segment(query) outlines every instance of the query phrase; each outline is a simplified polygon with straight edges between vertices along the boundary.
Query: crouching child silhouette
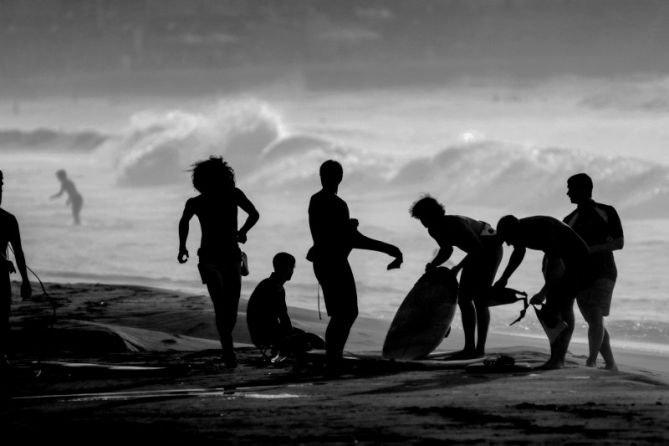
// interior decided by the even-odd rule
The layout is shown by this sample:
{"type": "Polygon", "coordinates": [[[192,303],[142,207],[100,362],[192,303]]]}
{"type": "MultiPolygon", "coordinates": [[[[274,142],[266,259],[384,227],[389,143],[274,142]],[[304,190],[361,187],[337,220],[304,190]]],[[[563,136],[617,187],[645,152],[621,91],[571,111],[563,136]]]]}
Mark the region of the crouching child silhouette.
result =
{"type": "Polygon", "coordinates": [[[247,233],[259,220],[259,215],[255,207],[242,191],[235,186],[234,170],[220,157],[211,157],[193,165],[192,176],[193,187],[201,194],[187,200],[179,225],[179,243],[178,262],[184,264],[189,256],[186,246],[190,221],[193,216],[197,216],[201,227],[201,245],[198,251],[199,261],[198,267],[202,281],[206,285],[214,306],[216,323],[222,349],[223,363],[232,369],[237,363],[233,347],[232,331],[235,326],[241,289],[241,274],[242,253],[237,243],[246,243],[247,233]],[[238,207],[249,215],[243,226],[238,229],[238,207]]]}
{"type": "Polygon", "coordinates": [[[267,351],[271,352],[271,363],[282,362],[286,357],[297,357],[314,348],[324,349],[325,341],[315,334],[306,332],[293,326],[287,310],[284,284],[292,278],[296,262],[294,256],[285,252],[280,252],[273,257],[273,273],[258,284],[249,299],[247,310],[247,326],[253,343],[266,355],[267,351]]]}

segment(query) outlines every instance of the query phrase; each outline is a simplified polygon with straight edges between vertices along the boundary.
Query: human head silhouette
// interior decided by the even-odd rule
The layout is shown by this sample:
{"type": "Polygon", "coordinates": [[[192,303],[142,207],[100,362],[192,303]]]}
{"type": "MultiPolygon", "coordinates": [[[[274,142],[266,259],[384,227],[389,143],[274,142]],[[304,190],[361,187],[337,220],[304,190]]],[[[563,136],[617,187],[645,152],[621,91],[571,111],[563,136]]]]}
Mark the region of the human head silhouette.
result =
{"type": "Polygon", "coordinates": [[[192,182],[195,189],[204,194],[215,192],[219,192],[223,190],[228,190],[235,187],[234,170],[224,161],[222,157],[211,156],[209,159],[197,162],[192,165],[192,182]]]}
{"type": "Polygon", "coordinates": [[[276,274],[282,279],[286,281],[291,280],[295,266],[296,261],[295,257],[288,253],[284,252],[278,252],[274,257],[272,262],[275,274],[276,274]]]}
{"type": "Polygon", "coordinates": [[[512,215],[506,215],[500,219],[497,225],[497,233],[501,239],[509,245],[513,245],[518,242],[519,232],[519,222],[518,218],[512,215]]]}
{"type": "Polygon", "coordinates": [[[326,160],[320,167],[320,173],[321,183],[324,189],[332,190],[336,190],[341,182],[343,178],[343,169],[342,165],[338,162],[334,160],[326,160]]]}
{"type": "Polygon", "coordinates": [[[424,227],[430,227],[438,222],[441,217],[445,215],[445,210],[443,205],[441,204],[434,198],[429,195],[425,195],[411,205],[410,214],[413,218],[419,219],[424,227]]]}
{"type": "Polygon", "coordinates": [[[579,173],[570,177],[567,181],[567,185],[568,189],[567,193],[572,203],[578,204],[589,201],[592,197],[593,183],[592,179],[586,173],[579,173]]]}
{"type": "Polygon", "coordinates": [[[59,169],[56,173],[57,178],[62,181],[63,180],[67,178],[67,175],[65,170],[63,169],[59,169]]]}

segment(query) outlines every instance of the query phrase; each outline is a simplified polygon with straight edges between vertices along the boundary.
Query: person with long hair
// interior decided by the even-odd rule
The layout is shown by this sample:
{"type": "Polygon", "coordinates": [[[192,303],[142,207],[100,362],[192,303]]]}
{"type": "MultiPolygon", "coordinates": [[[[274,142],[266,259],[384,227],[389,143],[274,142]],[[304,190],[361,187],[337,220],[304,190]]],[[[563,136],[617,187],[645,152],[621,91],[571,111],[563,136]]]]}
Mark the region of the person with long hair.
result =
{"type": "Polygon", "coordinates": [[[194,163],[192,171],[192,181],[194,188],[201,194],[187,200],[178,228],[179,239],[178,262],[184,264],[189,256],[186,245],[189,229],[189,223],[193,216],[197,216],[201,227],[201,244],[198,252],[199,260],[198,267],[202,281],[206,285],[214,306],[216,323],[222,349],[222,360],[227,367],[234,368],[237,364],[233,346],[232,332],[236,322],[241,289],[241,275],[242,253],[238,244],[247,242],[247,232],[259,221],[259,214],[254,205],[240,189],[236,187],[233,169],[220,157],[213,157],[194,163]],[[247,214],[246,222],[238,229],[238,207],[247,214]]]}

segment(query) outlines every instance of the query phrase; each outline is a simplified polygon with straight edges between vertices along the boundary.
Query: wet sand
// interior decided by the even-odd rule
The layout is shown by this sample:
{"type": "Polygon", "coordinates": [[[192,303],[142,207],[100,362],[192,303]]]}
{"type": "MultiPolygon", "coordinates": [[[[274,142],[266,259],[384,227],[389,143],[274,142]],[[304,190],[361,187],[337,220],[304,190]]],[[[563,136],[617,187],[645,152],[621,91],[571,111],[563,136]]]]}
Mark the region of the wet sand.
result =
{"type": "MultiPolygon", "coordinates": [[[[355,353],[337,376],[325,374],[318,364],[318,356],[309,364],[289,360],[274,366],[263,361],[258,350],[250,346],[242,312],[235,332],[240,366],[231,371],[220,363],[209,298],[144,287],[94,284],[47,284],[51,300],[37,294],[30,302],[14,301],[12,323],[15,350],[11,369],[4,371],[2,416],[8,433],[24,441],[117,443],[121,442],[283,444],[432,443],[584,444],[661,444],[669,441],[667,360],[646,353],[629,351],[619,354],[621,369],[618,373],[584,367],[583,346],[574,346],[567,369],[513,373],[468,373],[464,366],[454,367],[438,362],[390,362],[377,359],[388,322],[361,317],[356,323],[347,349],[355,353]]],[[[504,354],[535,367],[548,359],[545,341],[506,335],[492,335],[488,356],[504,354]]],[[[295,325],[322,335],[326,322],[313,311],[290,309],[295,325]]],[[[445,351],[460,346],[462,341],[455,332],[441,345],[445,351]]]]}

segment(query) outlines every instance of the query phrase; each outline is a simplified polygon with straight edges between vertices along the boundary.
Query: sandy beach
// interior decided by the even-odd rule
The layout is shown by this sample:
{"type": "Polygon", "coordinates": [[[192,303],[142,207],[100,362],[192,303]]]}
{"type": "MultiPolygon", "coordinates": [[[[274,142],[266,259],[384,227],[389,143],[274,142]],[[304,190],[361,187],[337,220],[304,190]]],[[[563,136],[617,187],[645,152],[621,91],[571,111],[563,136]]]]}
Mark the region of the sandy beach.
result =
{"type": "MultiPolygon", "coordinates": [[[[50,298],[37,291],[31,301],[14,301],[12,319],[14,350],[11,369],[5,372],[2,415],[8,426],[5,431],[24,442],[42,440],[58,443],[152,441],[161,443],[314,444],[351,444],[390,443],[429,444],[437,441],[458,444],[498,443],[515,444],[660,444],[669,440],[667,359],[632,351],[620,352],[621,372],[584,368],[583,345],[572,349],[567,369],[510,373],[470,373],[463,367],[436,360],[400,362],[380,360],[379,352],[387,327],[387,321],[359,318],[346,348],[352,353],[341,375],[329,376],[316,366],[289,361],[276,365],[264,363],[258,350],[250,345],[244,317],[245,301],[241,303],[235,338],[238,342],[239,368],[226,370],[219,360],[212,310],[206,295],[194,295],[144,287],[80,283],[76,284],[46,284],[50,298]]],[[[547,359],[547,346],[540,340],[492,334],[488,357],[504,354],[535,367],[547,359]]],[[[296,326],[322,334],[326,324],[315,312],[292,308],[290,312],[296,326]]],[[[439,350],[455,350],[462,342],[454,332],[439,350]]]]}

